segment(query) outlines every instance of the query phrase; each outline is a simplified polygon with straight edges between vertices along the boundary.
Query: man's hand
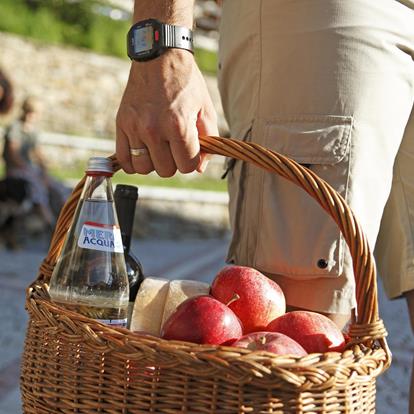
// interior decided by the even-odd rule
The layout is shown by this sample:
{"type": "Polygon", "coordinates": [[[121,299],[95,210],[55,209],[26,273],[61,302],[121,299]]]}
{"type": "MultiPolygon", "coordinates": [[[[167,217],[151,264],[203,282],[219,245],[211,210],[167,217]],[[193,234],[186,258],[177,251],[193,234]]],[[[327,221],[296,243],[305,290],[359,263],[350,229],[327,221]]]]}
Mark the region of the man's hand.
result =
{"type": "Polygon", "coordinates": [[[203,171],[206,163],[205,154],[200,154],[198,135],[218,135],[216,114],[203,77],[195,62],[193,55],[187,51],[178,49],[170,49],[156,59],[145,62],[133,62],[128,81],[117,115],[117,141],[116,145],[117,157],[123,169],[128,173],[136,173],[146,174],[154,170],[162,177],[170,177],[178,170],[184,174],[195,170],[203,171]],[[130,149],[140,149],[147,148],[148,152],[135,156],[130,154],[130,149]]]}

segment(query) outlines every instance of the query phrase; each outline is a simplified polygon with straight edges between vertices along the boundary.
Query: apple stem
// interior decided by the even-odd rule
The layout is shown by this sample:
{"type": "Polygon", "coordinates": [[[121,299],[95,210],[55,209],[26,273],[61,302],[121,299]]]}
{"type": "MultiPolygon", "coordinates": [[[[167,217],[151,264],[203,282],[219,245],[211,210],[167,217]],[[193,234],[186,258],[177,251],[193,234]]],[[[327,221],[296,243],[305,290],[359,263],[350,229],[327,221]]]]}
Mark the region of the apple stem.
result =
{"type": "Polygon", "coordinates": [[[266,337],[264,336],[263,336],[260,338],[260,342],[263,346],[266,342],[266,337]]]}
{"type": "Polygon", "coordinates": [[[232,297],[228,303],[225,305],[228,306],[232,303],[240,299],[240,296],[236,293],[234,293],[232,297]]]}

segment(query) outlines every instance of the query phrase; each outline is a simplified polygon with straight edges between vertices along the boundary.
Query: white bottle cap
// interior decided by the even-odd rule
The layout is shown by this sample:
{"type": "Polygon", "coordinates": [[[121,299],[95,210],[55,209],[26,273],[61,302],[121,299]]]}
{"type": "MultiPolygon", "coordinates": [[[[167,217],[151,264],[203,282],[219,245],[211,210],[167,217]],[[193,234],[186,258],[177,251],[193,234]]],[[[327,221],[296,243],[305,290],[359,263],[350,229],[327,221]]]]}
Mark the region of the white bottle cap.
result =
{"type": "Polygon", "coordinates": [[[113,173],[112,165],[112,161],[108,158],[102,157],[90,157],[88,161],[87,172],[92,172],[113,173]]]}

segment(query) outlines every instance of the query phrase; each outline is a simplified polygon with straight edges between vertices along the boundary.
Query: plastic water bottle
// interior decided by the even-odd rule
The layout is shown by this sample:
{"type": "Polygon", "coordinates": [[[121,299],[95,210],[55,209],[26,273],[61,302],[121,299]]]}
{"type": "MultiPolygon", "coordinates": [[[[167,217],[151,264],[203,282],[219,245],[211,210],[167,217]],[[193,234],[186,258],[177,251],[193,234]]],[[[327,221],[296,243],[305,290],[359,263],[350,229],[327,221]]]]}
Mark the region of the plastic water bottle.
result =
{"type": "Polygon", "coordinates": [[[53,272],[50,283],[49,292],[53,301],[64,307],[109,325],[127,327],[127,319],[129,290],[123,246],[113,195],[111,180],[112,173],[112,165],[109,159],[101,157],[93,157],[89,159],[86,173],[87,177],[75,214],[61,253],[53,272]]]}

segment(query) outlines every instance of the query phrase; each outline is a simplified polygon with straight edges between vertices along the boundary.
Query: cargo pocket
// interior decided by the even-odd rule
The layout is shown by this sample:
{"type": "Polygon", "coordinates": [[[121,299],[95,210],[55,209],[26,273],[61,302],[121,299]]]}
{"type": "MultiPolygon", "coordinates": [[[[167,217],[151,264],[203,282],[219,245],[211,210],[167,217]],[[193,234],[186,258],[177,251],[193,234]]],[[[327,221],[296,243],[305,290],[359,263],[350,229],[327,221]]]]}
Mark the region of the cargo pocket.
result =
{"type": "MultiPolygon", "coordinates": [[[[328,214],[301,188],[274,174],[263,172],[260,176],[261,199],[258,204],[258,223],[254,265],[263,272],[282,275],[297,279],[308,279],[322,277],[337,277],[342,273],[345,251],[348,249],[338,227],[328,214]]],[[[346,199],[349,179],[350,157],[350,145],[352,125],[352,117],[344,116],[297,116],[297,117],[274,119],[265,122],[263,126],[263,145],[267,148],[278,152],[309,168],[326,181],[346,199]]]]}

